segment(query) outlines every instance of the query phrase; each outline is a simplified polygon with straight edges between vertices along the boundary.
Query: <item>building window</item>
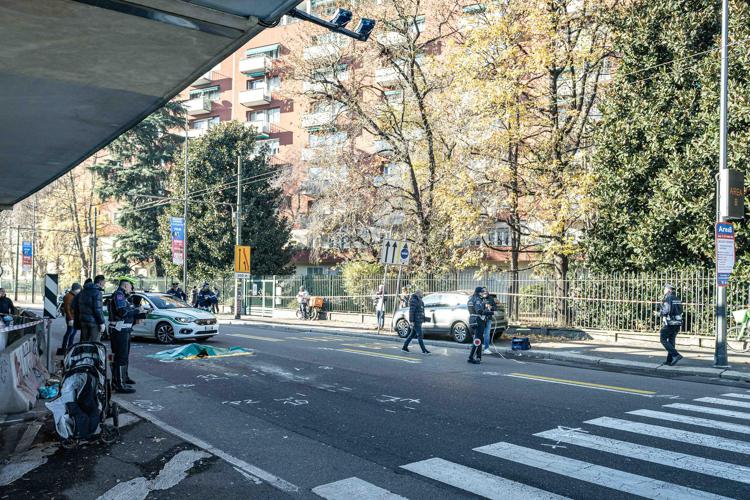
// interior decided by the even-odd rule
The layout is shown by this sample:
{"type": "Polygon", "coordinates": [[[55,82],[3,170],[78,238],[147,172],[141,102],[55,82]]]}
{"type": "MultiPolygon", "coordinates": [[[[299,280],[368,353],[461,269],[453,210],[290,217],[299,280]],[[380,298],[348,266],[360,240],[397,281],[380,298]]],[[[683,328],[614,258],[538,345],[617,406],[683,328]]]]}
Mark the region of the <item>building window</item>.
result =
{"type": "Polygon", "coordinates": [[[331,133],[313,133],[309,135],[309,147],[313,148],[320,147],[331,146],[344,143],[348,138],[347,132],[343,131],[331,133]]]}
{"type": "Polygon", "coordinates": [[[311,0],[310,4],[311,8],[311,11],[319,15],[322,15],[328,17],[332,16],[337,9],[335,0],[311,0]]]}
{"type": "Polygon", "coordinates": [[[510,228],[506,226],[497,226],[490,230],[487,236],[487,241],[488,245],[504,247],[510,246],[510,228]]]}
{"type": "Polygon", "coordinates": [[[192,99],[203,97],[207,97],[210,101],[218,101],[220,98],[220,86],[213,86],[200,89],[191,90],[189,94],[189,98],[192,99]]]}
{"type": "Polygon", "coordinates": [[[278,59],[280,50],[280,44],[272,44],[274,45],[269,45],[255,48],[247,49],[245,53],[245,58],[267,57],[273,60],[278,59]]]}
{"type": "Polygon", "coordinates": [[[278,124],[280,121],[280,108],[271,108],[269,109],[260,110],[254,111],[249,111],[246,116],[248,121],[265,121],[263,122],[278,124]]]}
{"type": "Polygon", "coordinates": [[[310,276],[323,275],[324,273],[324,268],[322,267],[308,267],[306,271],[307,275],[310,276]]]}
{"type": "Polygon", "coordinates": [[[219,124],[221,119],[217,116],[213,116],[215,117],[210,117],[205,119],[195,120],[190,123],[192,129],[207,129],[219,124]]]}
{"type": "Polygon", "coordinates": [[[395,105],[402,104],[403,100],[403,91],[399,89],[400,90],[386,90],[384,93],[385,101],[389,104],[395,105]]]}
{"type": "Polygon", "coordinates": [[[258,146],[268,146],[268,155],[273,156],[278,155],[279,151],[280,144],[278,139],[271,139],[267,140],[257,141],[258,146]]]}

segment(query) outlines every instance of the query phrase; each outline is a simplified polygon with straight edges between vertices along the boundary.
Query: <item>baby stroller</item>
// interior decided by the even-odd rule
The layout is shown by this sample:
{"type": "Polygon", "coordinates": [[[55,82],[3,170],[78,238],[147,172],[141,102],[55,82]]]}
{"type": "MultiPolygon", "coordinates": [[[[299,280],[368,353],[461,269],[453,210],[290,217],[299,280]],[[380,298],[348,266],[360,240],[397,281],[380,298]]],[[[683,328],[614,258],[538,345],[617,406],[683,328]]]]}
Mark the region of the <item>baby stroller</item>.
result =
{"type": "Polygon", "coordinates": [[[111,381],[108,377],[106,346],[97,342],[85,342],[74,345],[65,356],[63,367],[63,377],[60,392],[60,396],[46,405],[53,414],[55,426],[65,448],[75,447],[79,441],[91,439],[99,430],[101,440],[106,443],[113,443],[119,435],[119,406],[111,401],[111,381]],[[112,417],[112,425],[105,423],[106,419],[112,417]]]}

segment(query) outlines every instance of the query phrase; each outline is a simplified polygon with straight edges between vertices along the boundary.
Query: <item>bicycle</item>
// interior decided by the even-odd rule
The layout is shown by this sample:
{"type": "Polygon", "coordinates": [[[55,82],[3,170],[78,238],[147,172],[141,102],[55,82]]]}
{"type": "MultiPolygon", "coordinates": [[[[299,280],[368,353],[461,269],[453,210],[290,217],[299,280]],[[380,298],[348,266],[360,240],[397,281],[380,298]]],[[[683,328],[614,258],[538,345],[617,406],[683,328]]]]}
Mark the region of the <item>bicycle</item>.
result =
{"type": "Polygon", "coordinates": [[[727,341],[727,346],[732,350],[738,352],[746,352],[750,351],[750,309],[740,309],[732,312],[733,319],[737,325],[728,329],[727,334],[728,339],[741,343],[742,347],[738,348],[732,347],[731,343],[727,341]],[[731,338],[734,334],[735,338],[731,338]]]}
{"type": "Polygon", "coordinates": [[[305,307],[305,311],[303,312],[302,304],[300,304],[295,314],[297,319],[304,320],[309,320],[313,321],[319,319],[322,309],[323,309],[324,301],[322,297],[311,297],[309,304],[305,307]]]}

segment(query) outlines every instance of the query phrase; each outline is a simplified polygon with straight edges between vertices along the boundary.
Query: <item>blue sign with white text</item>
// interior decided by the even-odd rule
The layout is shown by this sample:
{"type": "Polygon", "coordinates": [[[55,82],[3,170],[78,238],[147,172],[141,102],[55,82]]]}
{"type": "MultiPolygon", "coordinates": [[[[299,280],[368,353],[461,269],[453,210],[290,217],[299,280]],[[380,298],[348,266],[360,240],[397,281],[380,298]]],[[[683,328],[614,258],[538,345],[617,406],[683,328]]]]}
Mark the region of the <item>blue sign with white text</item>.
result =
{"type": "Polygon", "coordinates": [[[184,218],[178,217],[171,217],[170,219],[172,240],[184,240],[184,218]]]}

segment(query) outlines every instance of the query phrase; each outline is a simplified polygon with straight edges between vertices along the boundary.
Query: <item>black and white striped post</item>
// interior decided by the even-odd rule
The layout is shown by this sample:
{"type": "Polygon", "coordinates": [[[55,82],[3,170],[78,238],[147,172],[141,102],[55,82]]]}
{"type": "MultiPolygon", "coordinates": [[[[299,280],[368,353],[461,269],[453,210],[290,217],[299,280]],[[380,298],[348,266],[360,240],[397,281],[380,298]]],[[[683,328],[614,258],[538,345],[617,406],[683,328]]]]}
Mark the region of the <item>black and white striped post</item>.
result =
{"type": "Polygon", "coordinates": [[[58,274],[45,274],[44,309],[43,316],[45,320],[46,364],[48,372],[51,371],[52,362],[51,351],[52,353],[51,340],[51,326],[52,322],[57,316],[57,304],[59,287],[58,284],[58,274]]]}

